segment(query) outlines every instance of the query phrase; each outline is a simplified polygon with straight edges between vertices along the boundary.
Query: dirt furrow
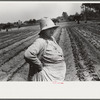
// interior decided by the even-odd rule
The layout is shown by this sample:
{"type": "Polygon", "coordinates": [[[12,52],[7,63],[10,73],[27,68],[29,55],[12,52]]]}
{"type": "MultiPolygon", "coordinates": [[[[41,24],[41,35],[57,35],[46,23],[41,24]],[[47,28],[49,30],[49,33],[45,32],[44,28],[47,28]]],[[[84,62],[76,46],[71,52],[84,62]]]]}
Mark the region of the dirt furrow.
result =
{"type": "Polygon", "coordinates": [[[63,26],[62,31],[59,41],[60,39],[59,44],[62,48],[64,53],[64,56],[66,64],[66,72],[65,81],[79,81],[79,79],[77,75],[77,71],[76,71],[74,59],[73,55],[72,50],[70,39],[67,31],[65,27],[64,28],[63,26]]]}
{"type": "MultiPolygon", "coordinates": [[[[87,42],[81,35],[81,34],[74,30],[70,29],[71,32],[73,36],[74,41],[75,40],[78,50],[79,54],[80,52],[81,59],[80,57],[78,61],[79,65],[81,65],[80,71],[81,70],[83,71],[81,72],[83,75],[86,81],[87,80],[99,80],[99,78],[96,72],[95,71],[95,63],[94,58],[93,60],[90,56],[90,53],[87,47],[91,47],[92,46],[88,43],[87,42]],[[82,70],[83,69],[85,70],[82,70]]],[[[91,48],[93,52],[94,49],[95,48],[91,48]]]]}
{"type": "Polygon", "coordinates": [[[17,47],[25,42],[29,41],[31,39],[37,35],[37,31],[33,33],[36,35],[28,36],[30,37],[26,38],[21,40],[11,45],[4,48],[0,50],[0,57],[4,56],[4,54],[5,54],[14,49],[14,48],[18,48],[17,47]]]}
{"type": "Polygon", "coordinates": [[[6,81],[10,78],[8,77],[12,77],[10,76],[14,74],[13,73],[25,63],[24,56],[23,57],[24,51],[23,51],[21,52],[10,60],[0,67],[0,72],[2,72],[0,73],[5,72],[5,75],[0,75],[0,80],[4,81],[5,80],[6,81]]]}
{"type": "Polygon", "coordinates": [[[0,67],[0,72],[1,76],[0,74],[0,80],[3,81],[7,81],[11,80],[15,73],[16,73],[23,67],[27,65],[24,59],[24,51],[30,44],[34,42],[34,41],[37,37],[37,35],[35,36],[28,41],[24,42],[22,45],[17,48],[16,53],[14,50],[9,52],[11,53],[9,55],[4,57],[4,61],[1,61],[2,65],[0,67]],[[11,57],[10,59],[8,58],[11,57]],[[4,62],[5,61],[7,62],[4,62]]]}
{"type": "Polygon", "coordinates": [[[11,39],[1,43],[0,45],[0,49],[2,49],[10,45],[19,41],[28,37],[28,36],[32,36],[34,32],[29,32],[31,33],[28,33],[24,35],[19,35],[19,36],[12,39],[11,37],[11,39]]]}
{"type": "Polygon", "coordinates": [[[37,36],[36,36],[33,38],[27,42],[27,41],[23,43],[21,43],[23,44],[19,46],[11,51],[8,51],[10,52],[6,54],[0,58],[0,67],[2,65],[11,59],[15,56],[19,54],[19,53],[25,49],[30,45],[31,45],[32,42],[33,44],[34,38],[37,38],[37,36]]]}
{"type": "Polygon", "coordinates": [[[29,31],[30,32],[26,31],[24,32],[22,32],[15,34],[5,37],[2,37],[0,40],[0,45],[6,41],[11,40],[9,39],[13,39],[17,37],[25,35],[25,34],[31,32],[29,31]]]}
{"type": "MultiPolygon", "coordinates": [[[[100,78],[100,51],[98,51],[98,49],[94,46],[96,45],[90,42],[92,41],[87,40],[87,38],[82,36],[82,35],[80,32],[79,35],[81,35],[82,40],[83,40],[85,45],[87,49],[87,51],[89,55],[89,58],[93,61],[91,63],[93,64],[90,68],[89,70],[91,71],[91,69],[93,69],[95,73],[93,74],[92,72],[93,75],[91,76],[94,76],[98,81],[100,78]],[[99,78],[99,79],[96,77],[97,75],[99,78]]],[[[91,39],[90,37],[89,39],[91,39]]],[[[95,42],[95,39],[94,40],[95,42]]]]}
{"type": "Polygon", "coordinates": [[[29,64],[25,63],[23,66],[18,69],[10,76],[8,81],[28,81],[28,76],[29,68],[29,64]]]}
{"type": "Polygon", "coordinates": [[[90,31],[84,30],[85,29],[76,28],[74,29],[81,33],[81,36],[82,34],[84,38],[90,42],[91,42],[91,43],[96,49],[100,51],[100,34],[99,36],[96,34],[90,31]]]}
{"type": "Polygon", "coordinates": [[[84,81],[85,79],[83,72],[83,68],[80,66],[79,62],[80,58],[79,54],[79,50],[76,43],[74,38],[73,37],[70,29],[67,29],[71,42],[71,44],[73,52],[74,57],[75,65],[77,71],[77,75],[79,78],[79,80],[84,81]]]}

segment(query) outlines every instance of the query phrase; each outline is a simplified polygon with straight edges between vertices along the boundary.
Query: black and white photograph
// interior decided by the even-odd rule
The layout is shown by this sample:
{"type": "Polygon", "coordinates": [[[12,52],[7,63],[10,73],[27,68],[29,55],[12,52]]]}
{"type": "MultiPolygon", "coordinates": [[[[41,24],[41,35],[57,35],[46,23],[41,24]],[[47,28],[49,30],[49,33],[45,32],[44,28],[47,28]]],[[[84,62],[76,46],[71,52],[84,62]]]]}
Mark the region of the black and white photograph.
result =
{"type": "Polygon", "coordinates": [[[41,1],[43,2],[37,1],[0,1],[0,88],[2,93],[1,97],[5,97],[3,96],[8,93],[8,97],[17,97],[14,95],[19,95],[18,98],[26,97],[27,94],[30,99],[31,98],[37,97],[41,98],[48,97],[51,95],[55,98],[66,98],[77,99],[77,97],[84,97],[95,99],[90,97],[99,97],[99,92],[95,93],[96,88],[91,83],[97,83],[100,79],[100,2],[78,2],[56,1],[41,1]],[[84,92],[80,96],[79,94],[81,89],[77,87],[79,86],[84,88],[82,89],[90,89],[84,92]],[[42,90],[47,93],[52,86],[54,90],[47,95],[43,94],[42,90]],[[8,85],[7,91],[3,91],[6,85],[8,85]],[[90,83],[88,85],[85,85],[84,82],[90,83]],[[11,96],[10,91],[15,94],[11,96]],[[84,84],[82,86],[78,83],[84,84]],[[25,96],[21,95],[22,92],[25,96]],[[91,89],[95,89],[92,92],[91,89]],[[70,92],[70,95],[66,94],[70,92]],[[27,91],[27,93],[23,93],[27,91]],[[53,94],[56,93],[56,95],[53,94]],[[60,93],[59,91],[60,88],[60,93]]]}
{"type": "Polygon", "coordinates": [[[0,2],[0,81],[51,81],[56,82],[61,81],[59,82],[68,81],[99,81],[100,79],[100,3],[67,3],[60,2],[62,3],[53,2],[49,3],[37,2],[39,3],[31,2],[0,2]]]}

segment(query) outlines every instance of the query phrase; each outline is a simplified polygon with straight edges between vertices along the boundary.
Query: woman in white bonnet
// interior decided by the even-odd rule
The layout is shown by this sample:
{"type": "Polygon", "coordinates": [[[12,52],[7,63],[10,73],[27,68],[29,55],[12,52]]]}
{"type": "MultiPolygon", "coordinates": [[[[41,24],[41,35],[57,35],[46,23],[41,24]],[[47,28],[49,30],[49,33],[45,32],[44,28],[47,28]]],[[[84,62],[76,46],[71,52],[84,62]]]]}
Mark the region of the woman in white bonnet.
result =
{"type": "Polygon", "coordinates": [[[63,53],[61,48],[57,43],[54,37],[53,36],[54,30],[56,30],[58,26],[55,25],[52,20],[46,17],[44,18],[42,18],[40,22],[40,26],[41,30],[39,34],[39,38],[35,40],[35,42],[29,47],[28,48],[25,52],[25,57],[26,61],[30,64],[30,70],[33,75],[34,73],[33,77],[32,75],[29,75],[32,81],[64,81],[65,77],[66,69],[66,62],[65,64],[63,53]]]}

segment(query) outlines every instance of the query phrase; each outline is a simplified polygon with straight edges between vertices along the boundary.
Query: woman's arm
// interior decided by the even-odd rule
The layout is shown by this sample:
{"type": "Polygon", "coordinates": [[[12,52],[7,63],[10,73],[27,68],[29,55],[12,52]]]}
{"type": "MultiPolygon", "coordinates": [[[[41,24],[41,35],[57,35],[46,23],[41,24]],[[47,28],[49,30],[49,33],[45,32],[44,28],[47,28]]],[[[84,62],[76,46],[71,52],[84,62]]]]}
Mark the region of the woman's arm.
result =
{"type": "Polygon", "coordinates": [[[37,56],[44,48],[45,40],[41,39],[43,38],[39,38],[29,47],[28,48],[25,52],[25,56],[24,54],[26,60],[28,63],[37,65],[38,68],[39,66],[42,67],[42,63],[41,62],[37,56]]]}

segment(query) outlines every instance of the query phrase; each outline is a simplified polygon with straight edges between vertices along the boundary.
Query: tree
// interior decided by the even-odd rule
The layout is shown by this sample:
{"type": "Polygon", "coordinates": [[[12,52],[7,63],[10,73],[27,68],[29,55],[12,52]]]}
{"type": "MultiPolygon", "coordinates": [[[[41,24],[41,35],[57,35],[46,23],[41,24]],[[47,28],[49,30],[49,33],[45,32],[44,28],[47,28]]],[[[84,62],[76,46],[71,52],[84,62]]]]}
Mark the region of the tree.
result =
{"type": "Polygon", "coordinates": [[[18,20],[17,25],[18,25],[18,29],[21,27],[22,23],[22,21],[18,20]]]}
{"type": "Polygon", "coordinates": [[[69,16],[68,17],[69,22],[70,21],[74,21],[74,16],[76,15],[71,15],[69,16]]]}
{"type": "Polygon", "coordinates": [[[65,12],[63,12],[62,15],[67,22],[68,20],[68,14],[65,12]]]}
{"type": "Polygon", "coordinates": [[[81,17],[80,16],[77,12],[74,17],[74,21],[75,19],[79,25],[80,22],[81,17]]]}
{"type": "Polygon", "coordinates": [[[33,19],[33,23],[35,24],[37,22],[36,19],[33,19]]]}
{"type": "Polygon", "coordinates": [[[89,19],[87,20],[97,19],[95,18],[100,19],[100,4],[92,3],[83,3],[81,7],[82,8],[82,12],[80,12],[84,15],[84,19],[86,20],[89,19]]]}
{"type": "Polygon", "coordinates": [[[82,3],[81,10],[82,8],[81,16],[82,14],[84,21],[85,19],[85,23],[87,23],[87,13],[88,15],[87,11],[88,13],[88,8],[84,5],[82,3]]]}
{"type": "Polygon", "coordinates": [[[23,22],[26,23],[28,25],[32,25],[37,23],[38,22],[34,19],[30,19],[30,20],[23,22]]]}
{"type": "Polygon", "coordinates": [[[85,5],[86,7],[94,9],[94,10],[100,14],[100,3],[84,3],[81,5],[85,5]]]}
{"type": "Polygon", "coordinates": [[[5,28],[7,33],[9,29],[12,29],[10,28],[14,25],[12,24],[8,22],[8,23],[3,25],[2,29],[4,29],[5,31],[5,28]]]}

